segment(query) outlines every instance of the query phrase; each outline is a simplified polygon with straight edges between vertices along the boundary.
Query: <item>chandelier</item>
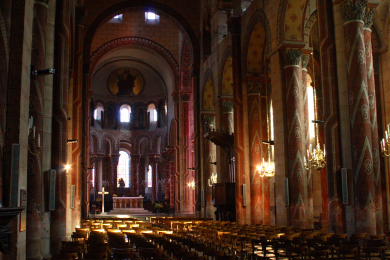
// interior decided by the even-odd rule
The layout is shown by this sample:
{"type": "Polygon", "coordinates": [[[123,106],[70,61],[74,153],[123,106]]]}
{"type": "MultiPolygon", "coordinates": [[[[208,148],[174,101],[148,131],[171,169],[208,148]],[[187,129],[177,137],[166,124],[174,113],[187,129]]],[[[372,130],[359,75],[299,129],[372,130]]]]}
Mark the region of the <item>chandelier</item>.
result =
{"type": "Polygon", "coordinates": [[[327,163],[326,160],[326,155],[325,146],[324,144],[322,149],[319,141],[318,124],[324,122],[316,119],[316,110],[317,112],[316,104],[317,106],[316,97],[316,86],[315,82],[316,78],[314,62],[314,56],[312,51],[310,54],[312,61],[312,71],[313,75],[312,82],[312,92],[314,116],[314,120],[311,121],[314,125],[314,137],[316,141],[315,147],[313,148],[312,144],[309,145],[309,149],[307,151],[307,157],[304,158],[304,166],[306,170],[314,169],[319,170],[324,169],[327,163]]]}
{"type": "Polygon", "coordinates": [[[196,187],[195,182],[193,179],[192,181],[191,181],[187,183],[187,187],[189,187],[191,189],[195,190],[195,185],[196,187]]]}
{"type": "Polygon", "coordinates": [[[326,167],[326,155],[325,144],[323,147],[323,151],[321,148],[319,143],[317,143],[316,147],[313,149],[312,145],[310,144],[309,148],[307,151],[307,160],[305,156],[304,167],[305,165],[306,170],[313,169],[320,170],[326,167]]]}
{"type": "Polygon", "coordinates": [[[388,157],[390,157],[390,138],[389,134],[390,130],[390,124],[387,125],[387,130],[385,130],[385,136],[381,141],[381,149],[383,156],[388,157]]]}
{"type": "Polygon", "coordinates": [[[272,160],[264,161],[264,157],[263,160],[261,164],[257,165],[256,170],[259,175],[263,178],[264,177],[274,177],[275,175],[275,164],[272,160]]]}
{"type": "Polygon", "coordinates": [[[210,188],[211,187],[217,183],[217,173],[213,173],[208,180],[208,184],[210,188]]]}

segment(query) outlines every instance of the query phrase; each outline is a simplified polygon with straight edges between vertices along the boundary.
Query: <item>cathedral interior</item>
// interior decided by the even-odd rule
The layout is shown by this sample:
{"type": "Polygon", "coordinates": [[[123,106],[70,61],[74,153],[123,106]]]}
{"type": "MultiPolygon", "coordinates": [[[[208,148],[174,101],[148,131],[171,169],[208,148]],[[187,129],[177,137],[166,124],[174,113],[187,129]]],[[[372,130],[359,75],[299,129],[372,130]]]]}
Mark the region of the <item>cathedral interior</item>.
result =
{"type": "Polygon", "coordinates": [[[390,74],[386,72],[390,65],[390,0],[35,0],[0,0],[0,260],[135,259],[207,260],[214,259],[390,259],[390,74]]]}

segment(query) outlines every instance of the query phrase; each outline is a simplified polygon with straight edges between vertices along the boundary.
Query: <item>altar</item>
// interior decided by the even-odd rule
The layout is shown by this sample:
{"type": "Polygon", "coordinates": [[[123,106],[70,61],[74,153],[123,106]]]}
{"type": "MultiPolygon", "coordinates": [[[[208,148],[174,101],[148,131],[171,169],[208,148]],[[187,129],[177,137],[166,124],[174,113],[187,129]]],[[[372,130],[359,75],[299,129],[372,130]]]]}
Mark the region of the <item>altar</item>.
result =
{"type": "Polygon", "coordinates": [[[117,209],[136,208],[143,208],[143,203],[144,197],[140,196],[141,197],[113,197],[113,210],[117,209]]]}

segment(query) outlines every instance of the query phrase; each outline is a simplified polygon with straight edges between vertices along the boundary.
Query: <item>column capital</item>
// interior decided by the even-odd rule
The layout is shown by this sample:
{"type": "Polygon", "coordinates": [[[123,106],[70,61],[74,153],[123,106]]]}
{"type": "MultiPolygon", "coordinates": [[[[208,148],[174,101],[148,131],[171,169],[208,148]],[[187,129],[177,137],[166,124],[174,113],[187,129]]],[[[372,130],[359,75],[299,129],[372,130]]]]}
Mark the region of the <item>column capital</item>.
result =
{"type": "Polygon", "coordinates": [[[301,65],[302,55],[303,54],[301,49],[291,48],[285,50],[284,60],[285,66],[297,66],[301,65]]]}
{"type": "Polygon", "coordinates": [[[345,22],[356,20],[361,20],[363,21],[365,16],[367,5],[367,0],[346,0],[343,5],[343,9],[345,22]]]}
{"type": "Polygon", "coordinates": [[[371,28],[374,22],[375,10],[375,8],[367,8],[367,9],[364,16],[364,25],[365,23],[364,27],[367,28],[371,28]]]}
{"type": "Polygon", "coordinates": [[[303,69],[307,69],[308,66],[310,61],[310,54],[303,54],[302,57],[302,67],[303,69]]]}

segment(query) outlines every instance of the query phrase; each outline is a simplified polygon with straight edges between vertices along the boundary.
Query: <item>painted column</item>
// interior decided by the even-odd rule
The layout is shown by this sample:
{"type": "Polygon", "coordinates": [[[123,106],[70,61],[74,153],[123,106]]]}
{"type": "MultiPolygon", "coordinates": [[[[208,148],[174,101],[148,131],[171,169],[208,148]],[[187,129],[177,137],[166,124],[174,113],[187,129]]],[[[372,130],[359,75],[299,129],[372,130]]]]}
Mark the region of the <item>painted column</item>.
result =
{"type": "Polygon", "coordinates": [[[251,224],[263,224],[264,218],[264,207],[263,184],[263,180],[258,173],[256,167],[261,164],[263,158],[267,160],[266,156],[262,152],[262,147],[261,139],[265,140],[268,138],[263,136],[263,131],[268,129],[265,123],[265,129],[262,123],[261,112],[261,92],[262,85],[259,77],[247,78],[248,94],[248,116],[252,119],[248,121],[249,132],[250,158],[251,163],[250,168],[251,203],[251,224]]]}
{"type": "Polygon", "coordinates": [[[140,160],[140,155],[131,155],[131,192],[133,196],[138,196],[141,194],[140,191],[140,187],[139,170],[138,172],[140,160]]]}
{"type": "Polygon", "coordinates": [[[139,194],[145,196],[146,181],[145,178],[145,171],[146,167],[145,162],[145,157],[141,156],[140,156],[138,168],[139,186],[139,194]]]}
{"type": "Polygon", "coordinates": [[[159,171],[158,167],[159,157],[158,155],[150,155],[149,160],[150,163],[152,167],[152,201],[154,202],[158,200],[158,194],[159,190],[158,185],[159,171]]]}
{"type": "Polygon", "coordinates": [[[117,179],[117,170],[119,159],[119,155],[111,155],[110,162],[111,160],[111,172],[112,170],[111,179],[111,187],[110,191],[111,195],[116,194],[117,194],[117,188],[118,184],[117,179]]]}
{"type": "Polygon", "coordinates": [[[372,32],[371,28],[373,23],[374,9],[369,9],[371,10],[366,10],[366,13],[364,21],[365,23],[363,30],[364,36],[364,41],[366,58],[367,80],[369,102],[370,114],[372,138],[372,151],[373,161],[375,201],[376,228],[377,234],[382,234],[384,230],[383,229],[383,217],[382,192],[381,176],[380,159],[380,155],[378,130],[377,109],[375,87],[375,80],[373,58],[372,36],[372,32]]]}
{"type": "Polygon", "coordinates": [[[369,89],[367,83],[367,76],[366,55],[363,29],[364,25],[363,18],[365,14],[366,5],[366,1],[361,0],[355,1],[349,0],[345,2],[344,9],[345,21],[344,26],[345,48],[345,55],[347,71],[347,81],[351,135],[352,159],[353,182],[354,186],[355,230],[358,233],[363,233],[376,234],[375,200],[375,184],[372,148],[372,131],[370,115],[370,104],[369,89]]]}
{"type": "Polygon", "coordinates": [[[290,224],[296,227],[303,228],[307,226],[305,192],[306,188],[305,177],[306,175],[304,166],[305,146],[304,106],[302,82],[302,78],[301,59],[302,55],[301,50],[295,49],[287,49],[285,52],[285,64],[284,68],[285,86],[285,103],[287,107],[285,110],[287,123],[287,127],[285,135],[287,146],[287,156],[288,160],[287,164],[288,173],[287,173],[289,188],[289,212],[290,224]]]}
{"type": "MultiPolygon", "coordinates": [[[[302,84],[303,106],[304,111],[303,118],[303,123],[304,143],[307,149],[311,143],[312,146],[316,145],[316,143],[312,143],[310,137],[310,126],[315,127],[313,122],[309,122],[309,109],[308,105],[310,101],[308,100],[307,89],[309,83],[313,88],[313,94],[315,95],[314,85],[309,81],[310,76],[308,73],[308,67],[310,60],[310,55],[304,54],[302,57],[302,84]]],[[[306,210],[306,217],[308,221],[307,227],[312,228],[313,220],[313,204],[314,206],[313,197],[313,174],[321,175],[321,173],[314,170],[310,169],[304,172],[306,184],[305,194],[304,192],[305,201],[307,201],[306,210]]],[[[312,80],[314,79],[315,75],[312,75],[312,80]]],[[[318,114],[318,111],[313,112],[318,114]]],[[[314,64],[310,64],[312,66],[314,64]]],[[[314,71],[311,72],[314,73],[314,71]]]]}
{"type": "Polygon", "coordinates": [[[232,47],[233,69],[233,86],[234,106],[234,125],[235,141],[234,139],[236,170],[236,211],[237,221],[242,224],[246,223],[250,223],[250,208],[251,204],[250,199],[250,178],[249,174],[250,170],[249,154],[248,125],[247,100],[246,85],[242,83],[241,58],[241,19],[238,15],[230,18],[229,28],[232,36],[232,47]]]}

